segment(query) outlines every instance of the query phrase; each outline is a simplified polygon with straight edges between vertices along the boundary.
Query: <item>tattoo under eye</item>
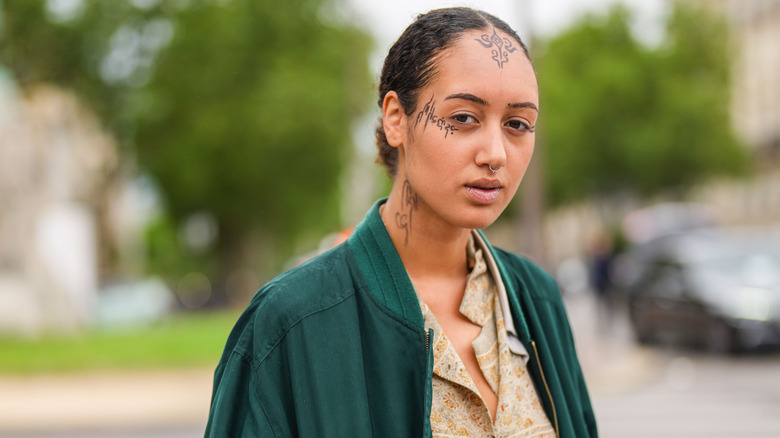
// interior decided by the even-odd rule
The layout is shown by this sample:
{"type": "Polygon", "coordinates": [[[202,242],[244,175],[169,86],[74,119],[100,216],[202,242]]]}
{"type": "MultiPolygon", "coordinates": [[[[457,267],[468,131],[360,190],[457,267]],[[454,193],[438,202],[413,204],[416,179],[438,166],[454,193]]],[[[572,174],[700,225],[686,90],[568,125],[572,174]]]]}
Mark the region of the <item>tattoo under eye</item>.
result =
{"type": "Polygon", "coordinates": [[[499,36],[494,27],[492,35],[484,34],[474,40],[478,42],[484,47],[491,49],[492,55],[492,59],[497,62],[499,68],[503,68],[504,63],[509,62],[508,54],[516,51],[517,49],[513,46],[511,41],[507,38],[502,38],[499,36]]]}
{"type": "Polygon", "coordinates": [[[436,97],[432,94],[431,98],[423,107],[418,113],[415,122],[415,129],[419,123],[425,118],[426,122],[424,129],[427,127],[428,119],[426,116],[432,114],[435,107],[434,98],[436,97]]]}
{"type": "Polygon", "coordinates": [[[433,126],[437,127],[440,131],[444,131],[445,137],[446,139],[450,134],[454,134],[458,129],[451,124],[447,123],[445,119],[436,115],[435,114],[435,96],[432,95],[431,98],[418,113],[415,119],[415,129],[424,119],[423,132],[427,129],[429,123],[433,126]]]}

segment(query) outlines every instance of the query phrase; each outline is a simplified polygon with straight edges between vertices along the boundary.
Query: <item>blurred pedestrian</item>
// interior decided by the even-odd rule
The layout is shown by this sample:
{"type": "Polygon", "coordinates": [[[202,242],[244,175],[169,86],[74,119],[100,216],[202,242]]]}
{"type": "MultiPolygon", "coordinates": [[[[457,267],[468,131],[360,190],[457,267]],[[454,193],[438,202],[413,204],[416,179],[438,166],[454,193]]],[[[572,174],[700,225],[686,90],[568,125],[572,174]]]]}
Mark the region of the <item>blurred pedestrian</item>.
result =
{"type": "Polygon", "coordinates": [[[604,334],[608,334],[612,323],[613,311],[613,299],[614,285],[611,274],[616,256],[617,256],[615,246],[610,236],[602,230],[594,234],[587,247],[589,282],[596,299],[596,305],[597,319],[599,326],[599,330],[604,334]]]}
{"type": "Polygon", "coordinates": [[[486,13],[466,8],[432,10],[416,19],[389,50],[379,81],[379,102],[383,114],[376,133],[380,160],[394,180],[388,198],[377,201],[344,244],[273,280],[258,292],[231,334],[217,370],[206,436],[414,437],[421,436],[487,436],[596,437],[595,421],[560,294],[552,278],[527,260],[493,247],[478,230],[491,224],[502,213],[514,195],[532,156],[538,108],[537,80],[526,47],[508,24],[486,13]]]}

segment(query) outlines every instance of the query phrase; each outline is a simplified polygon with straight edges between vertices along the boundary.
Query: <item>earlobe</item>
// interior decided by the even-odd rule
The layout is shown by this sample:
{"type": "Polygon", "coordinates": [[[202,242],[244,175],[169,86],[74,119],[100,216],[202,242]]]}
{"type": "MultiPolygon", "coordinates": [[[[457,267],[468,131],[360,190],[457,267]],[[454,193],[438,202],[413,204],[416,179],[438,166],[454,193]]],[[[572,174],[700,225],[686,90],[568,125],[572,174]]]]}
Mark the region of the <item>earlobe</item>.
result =
{"type": "Polygon", "coordinates": [[[404,111],[397,94],[395,91],[390,91],[384,97],[382,109],[382,119],[384,131],[389,145],[395,147],[400,146],[403,142],[403,138],[405,115],[404,111]]]}

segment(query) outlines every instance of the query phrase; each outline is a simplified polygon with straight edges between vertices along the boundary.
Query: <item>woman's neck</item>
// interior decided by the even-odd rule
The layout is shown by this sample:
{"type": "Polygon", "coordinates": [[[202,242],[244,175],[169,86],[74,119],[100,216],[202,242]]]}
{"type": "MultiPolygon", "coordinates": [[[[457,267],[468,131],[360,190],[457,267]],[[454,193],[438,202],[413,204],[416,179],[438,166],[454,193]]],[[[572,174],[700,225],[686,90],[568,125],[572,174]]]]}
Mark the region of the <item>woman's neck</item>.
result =
{"type": "Polygon", "coordinates": [[[470,230],[454,227],[444,222],[423,205],[418,204],[416,195],[405,190],[393,190],[387,201],[380,210],[381,217],[409,276],[414,280],[437,278],[465,278],[468,272],[466,247],[470,230]]]}

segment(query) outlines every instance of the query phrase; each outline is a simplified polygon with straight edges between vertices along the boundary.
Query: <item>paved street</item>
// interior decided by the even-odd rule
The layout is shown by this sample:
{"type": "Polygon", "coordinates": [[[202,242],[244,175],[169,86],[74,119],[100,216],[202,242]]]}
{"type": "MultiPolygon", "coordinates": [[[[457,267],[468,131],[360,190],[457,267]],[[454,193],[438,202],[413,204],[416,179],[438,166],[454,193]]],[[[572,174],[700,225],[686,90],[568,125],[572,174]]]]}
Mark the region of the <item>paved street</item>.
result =
{"type": "Polygon", "coordinates": [[[625,315],[619,311],[610,315],[597,311],[595,304],[590,298],[581,296],[566,300],[575,333],[580,357],[587,377],[602,438],[759,438],[780,437],[780,352],[766,352],[733,356],[718,356],[707,353],[663,347],[639,347],[635,345],[625,315]]]}
{"type": "Polygon", "coordinates": [[[733,437],[780,438],[780,354],[721,358],[700,354],[687,354],[683,352],[663,352],[657,376],[651,381],[636,388],[626,388],[621,392],[595,397],[594,402],[602,438],[648,438],[653,437],[676,438],[704,438],[733,437]]]}

